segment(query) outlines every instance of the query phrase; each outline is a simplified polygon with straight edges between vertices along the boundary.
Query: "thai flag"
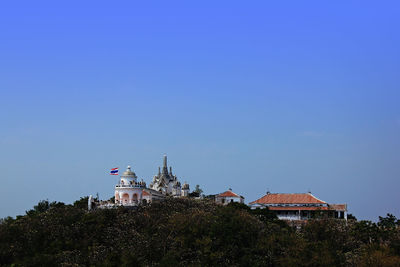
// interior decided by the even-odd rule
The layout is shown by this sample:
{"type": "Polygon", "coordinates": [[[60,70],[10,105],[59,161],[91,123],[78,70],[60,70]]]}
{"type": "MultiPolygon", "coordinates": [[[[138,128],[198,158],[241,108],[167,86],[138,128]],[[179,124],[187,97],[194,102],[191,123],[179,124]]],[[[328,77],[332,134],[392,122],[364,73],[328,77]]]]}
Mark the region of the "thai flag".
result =
{"type": "Polygon", "coordinates": [[[116,168],[112,168],[110,172],[110,175],[118,175],[118,167],[116,168]]]}

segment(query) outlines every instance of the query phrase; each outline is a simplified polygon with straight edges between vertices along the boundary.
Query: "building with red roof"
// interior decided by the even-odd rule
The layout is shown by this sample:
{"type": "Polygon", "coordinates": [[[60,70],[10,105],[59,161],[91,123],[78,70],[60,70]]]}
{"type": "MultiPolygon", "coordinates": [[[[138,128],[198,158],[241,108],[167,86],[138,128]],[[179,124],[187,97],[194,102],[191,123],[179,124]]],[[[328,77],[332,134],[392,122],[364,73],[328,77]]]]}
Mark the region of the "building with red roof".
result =
{"type": "Polygon", "coordinates": [[[270,210],[275,211],[279,219],[288,220],[305,220],[324,214],[330,217],[347,219],[347,204],[329,204],[326,202],[317,198],[309,192],[310,193],[296,193],[292,194],[288,193],[273,193],[267,192],[266,195],[254,201],[249,203],[249,205],[252,209],[261,208],[267,208],[270,210]]]}
{"type": "Polygon", "coordinates": [[[217,204],[227,205],[228,204],[234,202],[240,203],[244,203],[244,197],[233,192],[231,188],[229,188],[228,191],[226,191],[215,196],[215,200],[217,204]]]}

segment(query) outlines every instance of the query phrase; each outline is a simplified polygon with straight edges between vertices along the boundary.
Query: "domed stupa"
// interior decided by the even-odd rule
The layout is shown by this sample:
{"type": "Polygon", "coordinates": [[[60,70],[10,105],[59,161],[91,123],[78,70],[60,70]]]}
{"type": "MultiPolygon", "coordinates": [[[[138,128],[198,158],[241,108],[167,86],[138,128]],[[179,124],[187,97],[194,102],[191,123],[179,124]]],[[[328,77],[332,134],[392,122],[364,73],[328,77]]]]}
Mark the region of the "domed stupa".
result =
{"type": "Polygon", "coordinates": [[[120,182],[115,187],[115,203],[123,205],[136,205],[142,202],[143,191],[147,185],[142,181],[137,183],[137,177],[135,173],[131,170],[131,166],[127,166],[126,171],[121,175],[120,182]]]}

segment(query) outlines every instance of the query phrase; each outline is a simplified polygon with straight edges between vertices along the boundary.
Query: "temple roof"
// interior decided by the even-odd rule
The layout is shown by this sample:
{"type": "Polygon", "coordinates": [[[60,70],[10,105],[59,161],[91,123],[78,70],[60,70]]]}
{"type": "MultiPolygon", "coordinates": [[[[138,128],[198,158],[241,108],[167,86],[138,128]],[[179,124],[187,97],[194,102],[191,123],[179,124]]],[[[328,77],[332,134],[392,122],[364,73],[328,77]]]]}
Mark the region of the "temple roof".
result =
{"type": "Polygon", "coordinates": [[[267,193],[266,195],[259,199],[249,203],[250,204],[257,204],[255,203],[264,204],[327,204],[327,203],[317,198],[310,193],[296,193],[292,194],[284,193],[267,193]]]}

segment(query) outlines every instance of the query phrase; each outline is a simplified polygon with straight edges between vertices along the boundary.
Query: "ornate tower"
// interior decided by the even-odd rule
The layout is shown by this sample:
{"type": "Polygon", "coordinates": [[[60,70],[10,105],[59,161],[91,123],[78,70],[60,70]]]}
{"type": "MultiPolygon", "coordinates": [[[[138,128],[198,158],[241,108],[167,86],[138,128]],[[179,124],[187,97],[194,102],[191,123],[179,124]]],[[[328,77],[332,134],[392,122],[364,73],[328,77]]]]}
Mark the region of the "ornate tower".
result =
{"type": "Polygon", "coordinates": [[[180,197],[182,195],[181,184],[178,180],[176,176],[172,174],[172,168],[171,166],[168,170],[167,157],[168,156],[164,155],[163,160],[163,164],[162,171],[160,167],[159,166],[158,173],[158,174],[154,176],[151,185],[150,183],[150,188],[156,191],[176,197],[180,197]]]}

